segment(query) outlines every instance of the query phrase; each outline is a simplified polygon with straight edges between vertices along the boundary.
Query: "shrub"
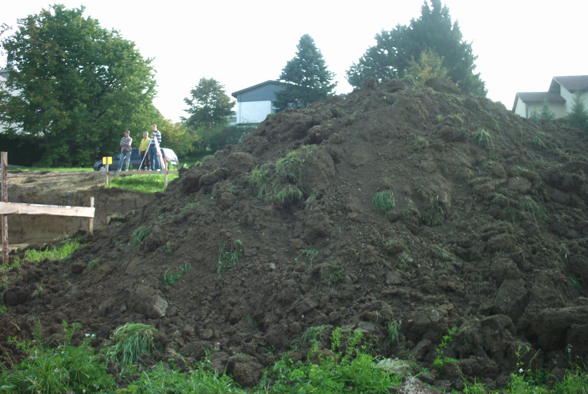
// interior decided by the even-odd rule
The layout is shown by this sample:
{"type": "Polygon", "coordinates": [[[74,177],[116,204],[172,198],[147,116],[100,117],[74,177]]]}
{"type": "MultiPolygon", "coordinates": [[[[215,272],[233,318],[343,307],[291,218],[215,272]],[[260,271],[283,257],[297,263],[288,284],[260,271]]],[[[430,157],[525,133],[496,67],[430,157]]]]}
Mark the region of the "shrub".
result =
{"type": "Polygon", "coordinates": [[[154,348],[154,335],[156,331],[155,327],[146,324],[138,323],[128,323],[119,327],[113,332],[112,339],[114,344],[105,349],[106,356],[124,367],[136,363],[140,357],[146,354],[150,354],[154,348]]]}
{"type": "Polygon", "coordinates": [[[21,342],[16,345],[28,355],[13,371],[3,371],[0,375],[0,391],[15,393],[59,393],[74,392],[78,393],[87,392],[111,391],[115,386],[115,381],[107,372],[107,366],[97,359],[94,349],[89,344],[87,339],[79,346],[73,346],[71,342],[73,335],[80,326],[76,324],[69,326],[64,322],[65,339],[64,343],[54,349],[47,348],[37,337],[37,343],[27,342],[21,342]]]}
{"type": "Polygon", "coordinates": [[[389,190],[385,190],[383,191],[377,192],[374,196],[372,201],[375,207],[379,210],[385,213],[391,210],[395,207],[396,203],[395,201],[393,192],[389,190]]]}

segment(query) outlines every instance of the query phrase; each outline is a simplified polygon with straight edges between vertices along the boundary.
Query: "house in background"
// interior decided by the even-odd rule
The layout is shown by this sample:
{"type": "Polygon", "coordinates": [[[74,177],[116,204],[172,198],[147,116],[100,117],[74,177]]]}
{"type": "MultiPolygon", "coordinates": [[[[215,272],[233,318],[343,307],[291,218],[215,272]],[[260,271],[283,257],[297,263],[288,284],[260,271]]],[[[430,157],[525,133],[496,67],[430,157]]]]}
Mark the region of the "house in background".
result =
{"type": "Polygon", "coordinates": [[[540,114],[545,106],[553,113],[556,118],[565,117],[570,113],[577,97],[584,103],[584,107],[588,109],[588,75],[582,75],[578,76],[559,76],[553,77],[548,92],[518,92],[515,97],[515,101],[513,107],[513,112],[520,116],[527,118],[540,114]]]}
{"type": "Polygon", "coordinates": [[[265,120],[268,115],[275,112],[275,108],[273,104],[276,99],[276,93],[284,89],[285,83],[273,80],[269,80],[261,83],[232,93],[232,96],[237,99],[236,124],[253,123],[259,123],[265,120]]]}

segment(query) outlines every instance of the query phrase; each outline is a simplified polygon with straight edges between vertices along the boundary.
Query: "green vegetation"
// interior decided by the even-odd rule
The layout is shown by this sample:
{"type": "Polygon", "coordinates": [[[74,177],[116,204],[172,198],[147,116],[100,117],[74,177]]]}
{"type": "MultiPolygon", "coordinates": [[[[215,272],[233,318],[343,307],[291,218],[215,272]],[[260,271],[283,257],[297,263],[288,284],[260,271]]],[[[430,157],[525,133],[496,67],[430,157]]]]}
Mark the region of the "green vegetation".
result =
{"type": "Polygon", "coordinates": [[[309,248],[307,249],[303,249],[300,254],[299,256],[302,256],[303,259],[306,264],[312,265],[313,261],[317,258],[320,253],[320,251],[316,249],[313,249],[309,248]]]}
{"type": "Polygon", "coordinates": [[[434,256],[438,259],[445,262],[453,261],[455,260],[455,256],[440,245],[432,245],[431,247],[431,251],[433,255],[434,256]]]}
{"type": "Polygon", "coordinates": [[[162,279],[164,283],[168,286],[173,286],[177,281],[183,277],[183,275],[191,269],[191,264],[185,263],[175,270],[168,268],[164,271],[162,279]]]}
{"type": "Polygon", "coordinates": [[[230,377],[224,373],[221,374],[215,371],[208,362],[203,362],[187,372],[181,372],[162,363],[157,364],[155,368],[142,372],[138,379],[133,382],[123,389],[118,390],[117,392],[130,394],[141,393],[196,393],[219,394],[244,393],[246,392],[237,388],[230,377]]]}
{"type": "MultiPolygon", "coordinates": [[[[300,343],[311,347],[302,361],[293,361],[286,354],[271,367],[266,369],[258,385],[247,390],[241,389],[236,385],[231,377],[214,369],[209,358],[178,370],[172,361],[161,362],[148,369],[136,364],[141,357],[152,352],[155,328],[146,324],[130,323],[116,329],[112,337],[113,344],[98,355],[90,343],[95,334],[86,333],[78,346],[72,345],[72,339],[79,330],[79,324],[68,325],[64,321],[64,339],[56,348],[49,348],[35,331],[33,341],[13,342],[27,357],[11,370],[0,369],[0,392],[15,393],[116,392],[129,394],[148,393],[300,393],[389,393],[399,386],[406,376],[392,372],[367,352],[362,332],[355,330],[348,330],[327,325],[311,327],[306,330],[300,343]],[[116,362],[110,367],[121,372],[115,380],[107,365],[108,360],[116,362]],[[118,379],[125,387],[116,389],[118,379]]],[[[556,379],[540,371],[527,370],[519,360],[509,382],[504,388],[493,390],[478,382],[464,382],[463,393],[550,393],[575,394],[588,392],[588,371],[580,368],[565,371],[562,379],[556,379]]],[[[455,335],[456,328],[452,328],[443,338],[436,350],[435,369],[458,361],[446,356],[446,348],[455,335]]],[[[388,339],[392,344],[396,342],[400,324],[399,320],[388,323],[388,339]]],[[[525,348],[519,347],[516,352],[518,358],[525,348]]]]}
{"type": "Polygon", "coordinates": [[[54,5],[35,14],[19,19],[13,34],[2,41],[2,49],[6,56],[9,76],[6,82],[6,89],[0,92],[0,121],[9,126],[5,134],[16,138],[16,145],[27,146],[25,157],[18,159],[22,164],[26,161],[43,163],[41,165],[86,165],[95,161],[102,153],[116,150],[124,127],[134,131],[145,130],[150,122],[160,117],[151,102],[155,94],[155,79],[150,60],[143,58],[133,43],[122,38],[118,32],[101,27],[99,21],[84,15],[84,8],[68,9],[62,5],[54,5]]]}
{"type": "Polygon", "coordinates": [[[23,260],[26,261],[36,263],[45,260],[61,261],[66,259],[72,255],[81,245],[79,241],[74,239],[67,242],[62,245],[42,250],[31,249],[25,250],[23,260]]]}
{"type": "Polygon", "coordinates": [[[435,358],[432,365],[433,367],[439,369],[443,368],[446,364],[454,364],[458,362],[458,360],[452,357],[448,357],[445,355],[446,349],[448,345],[453,339],[458,329],[456,326],[448,330],[447,334],[442,337],[442,340],[435,350],[435,358]]]}
{"type": "Polygon", "coordinates": [[[139,227],[133,231],[130,242],[130,246],[137,247],[150,235],[151,231],[151,227],[143,226],[139,227]]]}
{"type": "Polygon", "coordinates": [[[358,61],[351,66],[347,73],[348,82],[354,87],[359,88],[368,80],[382,81],[402,78],[409,74],[416,74],[421,78],[430,76],[437,77],[442,76],[446,72],[448,77],[455,83],[462,92],[475,95],[485,95],[484,83],[478,74],[474,72],[476,58],[473,54],[471,44],[464,41],[458,24],[452,21],[447,7],[443,6],[440,0],[432,0],[429,5],[428,1],[422,5],[420,16],[411,20],[410,25],[397,25],[393,30],[381,32],[375,36],[376,44],[368,49],[358,61]],[[442,63],[438,66],[439,58],[442,63]],[[416,61],[421,65],[415,66],[416,61]]]}
{"type": "Polygon", "coordinates": [[[309,190],[305,190],[304,183],[306,172],[306,167],[315,149],[315,146],[304,146],[293,151],[289,152],[286,156],[279,159],[273,164],[265,164],[252,170],[248,178],[248,182],[252,185],[257,192],[258,198],[263,198],[269,201],[277,201],[282,207],[287,207],[303,199],[308,196],[309,190]]]}
{"type": "Polygon", "coordinates": [[[331,346],[329,351],[321,350],[319,342],[314,342],[306,361],[292,361],[287,356],[276,362],[274,366],[267,371],[260,385],[265,392],[282,393],[387,393],[394,387],[400,386],[401,376],[393,375],[383,369],[378,368],[375,359],[370,355],[361,351],[360,344],[363,338],[361,332],[344,333],[341,328],[336,328],[331,334],[331,346]]]}
{"type": "MultiPolygon", "coordinates": [[[[118,176],[111,179],[110,182],[111,187],[115,187],[120,189],[145,193],[155,193],[164,191],[164,176],[161,174],[134,174],[136,175],[118,176]]],[[[179,176],[176,174],[168,174],[168,182],[170,182],[179,176]]]]}
{"type": "Polygon", "coordinates": [[[393,209],[396,205],[396,203],[393,192],[389,190],[385,190],[376,193],[373,198],[372,201],[375,207],[382,212],[386,213],[393,209]]]}
{"type": "Polygon", "coordinates": [[[141,356],[151,353],[154,349],[154,335],[156,331],[155,327],[146,324],[138,323],[128,323],[117,328],[113,333],[112,338],[113,344],[105,349],[105,353],[108,359],[115,361],[124,368],[137,362],[141,356]]]}
{"type": "Polygon", "coordinates": [[[0,375],[0,392],[15,393],[60,393],[73,392],[77,393],[111,391],[115,388],[115,380],[108,374],[106,365],[99,361],[94,350],[89,343],[91,336],[87,336],[85,340],[78,346],[72,345],[72,337],[79,328],[78,324],[69,325],[64,322],[65,341],[56,348],[48,348],[37,335],[35,342],[20,342],[15,345],[28,356],[13,370],[3,370],[0,375]]]}
{"type": "Polygon", "coordinates": [[[386,326],[387,334],[387,338],[390,344],[394,345],[399,342],[400,337],[400,333],[401,321],[399,320],[391,320],[386,326]]]}
{"type": "Polygon", "coordinates": [[[218,257],[217,262],[216,273],[220,276],[228,269],[237,265],[243,253],[243,244],[241,240],[237,240],[227,245],[221,246],[218,257]]]}
{"type": "Polygon", "coordinates": [[[484,148],[490,150],[494,148],[494,142],[492,134],[486,130],[482,128],[480,128],[472,133],[472,139],[473,139],[475,143],[484,148]]]}
{"type": "Polygon", "coordinates": [[[323,56],[316,46],[313,39],[307,33],[300,38],[297,47],[297,53],[286,65],[283,69],[280,76],[280,80],[286,82],[283,86],[283,90],[276,92],[276,98],[275,105],[278,111],[294,108],[303,108],[316,101],[321,100],[333,95],[333,91],[336,84],[333,82],[334,74],[327,69],[323,56]]]}

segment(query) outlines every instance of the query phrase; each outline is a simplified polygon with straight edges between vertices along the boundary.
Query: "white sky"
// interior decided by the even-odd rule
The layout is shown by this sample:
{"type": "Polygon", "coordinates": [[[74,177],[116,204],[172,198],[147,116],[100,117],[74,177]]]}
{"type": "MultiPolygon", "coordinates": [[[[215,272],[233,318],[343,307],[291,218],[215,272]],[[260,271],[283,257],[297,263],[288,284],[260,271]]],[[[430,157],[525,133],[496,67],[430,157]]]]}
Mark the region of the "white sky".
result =
{"type": "MultiPolygon", "coordinates": [[[[133,41],[144,57],[152,58],[158,84],[155,105],[169,119],[177,121],[186,113],[183,100],[202,77],[214,78],[225,86],[227,94],[270,79],[277,79],[286,63],[295,55],[297,42],[303,34],[309,34],[323,55],[329,70],[336,73],[337,93],[347,93],[352,90],[345,79],[346,71],[375,41],[374,36],[382,30],[391,30],[398,24],[408,24],[410,19],[419,17],[423,0],[291,0],[192,0],[142,1],[116,0],[3,0],[0,6],[0,22],[15,27],[18,19],[34,14],[54,3],[60,3],[70,8],[86,6],[86,15],[98,19],[104,28],[118,30],[123,38],[133,41]]],[[[588,53],[586,49],[588,5],[586,0],[539,1],[531,0],[441,0],[449,9],[452,20],[458,22],[464,39],[472,44],[478,72],[486,83],[489,98],[511,109],[516,91],[546,91],[553,75],[588,75],[588,53]]]]}

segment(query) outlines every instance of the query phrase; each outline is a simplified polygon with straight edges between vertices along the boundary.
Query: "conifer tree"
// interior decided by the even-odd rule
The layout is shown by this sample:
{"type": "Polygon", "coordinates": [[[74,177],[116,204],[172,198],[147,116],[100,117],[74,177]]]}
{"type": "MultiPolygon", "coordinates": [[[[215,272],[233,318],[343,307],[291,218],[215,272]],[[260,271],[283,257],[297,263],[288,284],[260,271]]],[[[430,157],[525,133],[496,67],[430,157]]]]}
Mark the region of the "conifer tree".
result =
{"type": "Polygon", "coordinates": [[[284,89],[276,94],[277,98],[275,104],[277,110],[282,110],[288,108],[302,108],[316,101],[323,99],[333,94],[333,90],[336,84],[332,82],[334,75],[327,68],[321,53],[316,47],[313,39],[308,35],[304,35],[300,38],[297,48],[297,53],[285,66],[280,76],[280,80],[286,83],[284,89]]]}
{"type": "Polygon", "coordinates": [[[447,71],[448,76],[456,83],[463,92],[478,95],[485,95],[484,82],[480,79],[479,74],[474,73],[476,57],[473,55],[471,45],[463,40],[461,32],[457,23],[452,23],[448,8],[443,6],[440,0],[431,0],[431,6],[427,1],[423,4],[420,17],[412,20],[408,26],[399,25],[391,31],[384,31],[376,36],[376,45],[368,49],[358,62],[352,65],[347,73],[349,84],[359,88],[366,79],[384,80],[404,77],[409,66],[413,60],[420,58],[422,53],[426,51],[434,53],[443,59],[443,66],[447,71]]]}

